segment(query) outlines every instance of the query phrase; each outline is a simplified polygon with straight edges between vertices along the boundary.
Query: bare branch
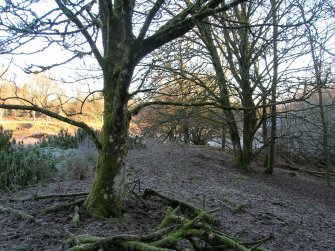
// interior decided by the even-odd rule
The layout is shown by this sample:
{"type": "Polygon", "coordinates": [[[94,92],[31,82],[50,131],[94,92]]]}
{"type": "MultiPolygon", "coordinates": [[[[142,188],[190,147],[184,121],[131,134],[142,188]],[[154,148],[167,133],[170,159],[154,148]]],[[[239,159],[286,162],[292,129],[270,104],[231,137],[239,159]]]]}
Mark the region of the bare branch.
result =
{"type": "MultiPolygon", "coordinates": [[[[74,13],[70,10],[59,0],[55,0],[57,4],[64,14],[71,20],[75,23],[75,24],[80,30],[83,35],[89,44],[100,66],[104,65],[103,64],[103,59],[94,41],[91,36],[87,31],[82,23],[74,13]]],[[[97,1],[94,0],[88,4],[92,4],[97,1]]]]}
{"type": "Polygon", "coordinates": [[[138,36],[137,40],[143,40],[153,19],[165,1],[166,0],[157,0],[153,7],[147,15],[147,17],[142,27],[138,36]]]}
{"type": "Polygon", "coordinates": [[[190,29],[196,25],[196,21],[199,21],[206,17],[207,17],[216,13],[225,11],[237,5],[246,1],[247,0],[236,0],[219,8],[215,8],[223,1],[215,0],[210,0],[206,5],[202,6],[197,10],[199,1],[195,4],[187,8],[183,11],[174,17],[159,29],[156,33],[149,37],[143,40],[142,46],[142,50],[136,55],[136,61],[137,61],[149,53],[170,41],[187,33],[190,29]]]}

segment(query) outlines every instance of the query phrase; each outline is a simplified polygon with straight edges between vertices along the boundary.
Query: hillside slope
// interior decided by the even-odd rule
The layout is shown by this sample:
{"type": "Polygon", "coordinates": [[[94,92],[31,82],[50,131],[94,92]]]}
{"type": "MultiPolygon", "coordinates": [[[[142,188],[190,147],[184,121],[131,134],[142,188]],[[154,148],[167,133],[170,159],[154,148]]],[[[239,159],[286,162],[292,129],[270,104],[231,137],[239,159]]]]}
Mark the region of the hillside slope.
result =
{"type": "MultiPolygon", "coordinates": [[[[140,191],[137,186],[135,192],[142,192],[146,188],[156,189],[172,197],[180,199],[205,209],[221,208],[218,216],[220,227],[227,234],[238,237],[245,242],[255,242],[273,234],[274,238],[261,246],[270,250],[334,250],[335,244],[335,188],[325,186],[323,179],[279,169],[276,169],[274,176],[269,176],[259,173],[241,173],[234,167],[231,155],[218,149],[207,147],[187,146],[152,143],[146,149],[129,151],[127,166],[127,178],[129,182],[141,179],[140,191]]],[[[149,210],[140,209],[141,203],[134,199],[127,200],[124,219],[96,220],[81,211],[81,220],[78,226],[71,224],[73,209],[52,214],[41,213],[40,209],[65,201],[61,198],[54,198],[36,201],[30,200],[24,202],[5,200],[7,196],[28,197],[35,194],[50,194],[88,191],[93,177],[93,169],[86,180],[75,180],[65,175],[56,178],[48,184],[40,184],[23,190],[15,195],[3,192],[0,205],[23,210],[36,217],[36,223],[27,223],[21,220],[16,220],[12,215],[0,214],[0,223],[2,230],[0,234],[0,250],[10,250],[18,246],[28,246],[36,250],[62,250],[69,233],[78,234],[89,233],[102,236],[124,233],[148,233],[158,226],[164,215],[165,207],[158,203],[151,202],[147,204],[149,210]]]]}

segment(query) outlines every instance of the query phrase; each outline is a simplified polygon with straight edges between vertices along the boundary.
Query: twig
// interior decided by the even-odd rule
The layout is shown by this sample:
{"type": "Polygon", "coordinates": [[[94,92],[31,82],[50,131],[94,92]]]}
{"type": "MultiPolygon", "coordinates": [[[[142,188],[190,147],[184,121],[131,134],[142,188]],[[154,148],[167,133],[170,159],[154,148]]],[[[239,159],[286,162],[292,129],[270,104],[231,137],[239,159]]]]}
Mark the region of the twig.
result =
{"type": "Polygon", "coordinates": [[[135,181],[130,183],[126,184],[126,186],[130,193],[132,194],[141,202],[142,206],[148,210],[149,209],[145,202],[142,200],[141,196],[140,196],[135,192],[134,192],[136,185],[136,183],[137,185],[139,181],[140,183],[140,179],[139,179],[135,181]],[[134,183],[135,182],[135,185],[134,184],[133,189],[131,189],[129,188],[129,184],[130,184],[134,183]]]}

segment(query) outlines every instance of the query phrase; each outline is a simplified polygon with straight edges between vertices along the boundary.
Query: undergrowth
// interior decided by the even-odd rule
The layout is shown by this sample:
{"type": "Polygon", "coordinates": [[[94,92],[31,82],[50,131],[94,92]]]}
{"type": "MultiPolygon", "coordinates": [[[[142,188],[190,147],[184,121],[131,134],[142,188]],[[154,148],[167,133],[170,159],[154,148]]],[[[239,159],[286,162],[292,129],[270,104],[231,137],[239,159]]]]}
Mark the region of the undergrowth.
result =
{"type": "Polygon", "coordinates": [[[22,187],[36,183],[38,181],[48,179],[55,170],[55,163],[53,159],[49,154],[41,153],[37,147],[25,147],[17,145],[13,142],[11,133],[6,131],[0,126],[0,189],[16,190],[22,187]]]}
{"type": "MultiPolygon", "coordinates": [[[[44,148],[45,147],[52,147],[64,149],[69,149],[78,148],[82,142],[86,140],[88,137],[88,133],[83,130],[79,128],[73,136],[69,131],[65,129],[61,129],[57,135],[52,136],[52,135],[47,138],[43,139],[37,143],[37,145],[44,148]]],[[[137,149],[144,149],[147,147],[146,146],[143,142],[143,138],[139,136],[134,136],[136,137],[128,137],[128,147],[130,150],[137,149]]]]}
{"type": "Polygon", "coordinates": [[[63,149],[77,148],[80,143],[81,142],[87,137],[87,133],[83,130],[82,129],[78,129],[75,134],[76,135],[71,135],[68,130],[64,129],[61,129],[58,134],[54,136],[50,136],[45,139],[43,139],[37,144],[41,147],[55,147],[63,149]]]}

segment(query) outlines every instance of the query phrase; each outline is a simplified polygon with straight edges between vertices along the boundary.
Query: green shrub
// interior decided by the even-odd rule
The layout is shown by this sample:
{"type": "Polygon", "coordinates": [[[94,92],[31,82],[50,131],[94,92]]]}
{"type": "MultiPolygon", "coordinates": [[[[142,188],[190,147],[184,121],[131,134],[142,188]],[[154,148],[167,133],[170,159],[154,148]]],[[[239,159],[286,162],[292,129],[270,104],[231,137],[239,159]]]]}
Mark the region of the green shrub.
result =
{"type": "Polygon", "coordinates": [[[12,131],[5,131],[1,125],[0,126],[0,151],[6,151],[10,149],[12,142],[12,131]]]}
{"type": "Polygon", "coordinates": [[[13,147],[6,151],[0,151],[0,188],[4,189],[12,190],[16,190],[27,185],[33,184],[39,181],[48,179],[55,170],[55,162],[51,156],[40,152],[36,147],[13,147]]]}
{"type": "Polygon", "coordinates": [[[47,179],[55,169],[55,163],[51,156],[40,152],[36,147],[32,147],[14,146],[15,142],[12,138],[12,133],[4,130],[0,125],[0,189],[16,190],[21,187],[32,184],[40,180],[47,179]]]}
{"type": "Polygon", "coordinates": [[[87,133],[83,130],[82,129],[78,129],[75,135],[71,135],[68,131],[69,130],[61,129],[58,135],[53,136],[49,136],[47,139],[43,139],[37,144],[41,147],[55,147],[64,149],[77,148],[79,143],[85,139],[87,137],[87,133]]]}

